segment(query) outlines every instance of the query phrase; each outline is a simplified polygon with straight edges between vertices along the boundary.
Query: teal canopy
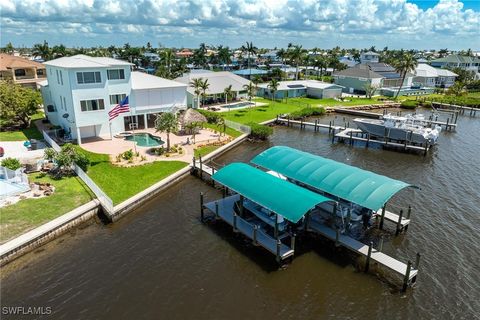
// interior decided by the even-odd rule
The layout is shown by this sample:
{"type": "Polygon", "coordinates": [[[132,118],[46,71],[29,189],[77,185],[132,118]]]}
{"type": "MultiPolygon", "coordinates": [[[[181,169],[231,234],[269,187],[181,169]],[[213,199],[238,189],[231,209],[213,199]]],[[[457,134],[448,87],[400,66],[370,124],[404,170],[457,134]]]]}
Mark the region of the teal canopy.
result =
{"type": "Polygon", "coordinates": [[[318,204],[332,200],[323,196],[269,174],[244,163],[232,163],[219,170],[211,177],[216,181],[252,201],[282,216],[286,219],[294,223],[298,222],[307,212],[318,204]]]}
{"type": "Polygon", "coordinates": [[[250,161],[254,164],[281,174],[291,179],[305,184],[316,189],[357,204],[375,211],[379,209],[396,193],[404,188],[413,186],[404,182],[396,180],[348,165],[295,149],[283,146],[275,146],[263,152],[250,161]]]}

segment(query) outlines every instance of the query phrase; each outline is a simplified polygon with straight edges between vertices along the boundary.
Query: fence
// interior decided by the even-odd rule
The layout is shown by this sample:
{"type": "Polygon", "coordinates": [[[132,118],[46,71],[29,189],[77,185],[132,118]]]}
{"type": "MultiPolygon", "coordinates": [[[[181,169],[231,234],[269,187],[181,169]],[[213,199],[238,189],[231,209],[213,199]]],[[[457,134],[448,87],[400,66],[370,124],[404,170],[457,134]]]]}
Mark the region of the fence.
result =
{"type": "MultiPolygon", "coordinates": [[[[96,196],[100,202],[102,206],[107,212],[109,214],[113,214],[114,210],[113,209],[113,202],[95,183],[80,167],[75,164],[74,167],[74,171],[82,180],[92,191],[96,196]]],[[[45,140],[54,150],[59,151],[61,150],[60,146],[52,139],[46,131],[42,131],[45,140]]]]}
{"type": "Polygon", "coordinates": [[[225,120],[225,124],[226,126],[241,132],[246,134],[250,134],[251,133],[251,129],[249,126],[235,122],[229,120],[225,120]]]}

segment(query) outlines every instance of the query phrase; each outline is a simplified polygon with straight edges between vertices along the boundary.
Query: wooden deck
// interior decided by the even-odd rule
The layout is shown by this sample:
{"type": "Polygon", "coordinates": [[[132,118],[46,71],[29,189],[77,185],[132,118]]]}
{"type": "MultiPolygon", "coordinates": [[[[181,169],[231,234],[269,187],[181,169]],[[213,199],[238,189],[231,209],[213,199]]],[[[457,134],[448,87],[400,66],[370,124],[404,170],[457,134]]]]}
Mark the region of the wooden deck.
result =
{"type": "MultiPolygon", "coordinates": [[[[373,248],[372,250],[370,258],[374,261],[404,277],[407,272],[407,265],[373,248]]],[[[338,243],[344,247],[350,250],[366,257],[368,256],[369,246],[362,243],[348,236],[340,234],[338,238],[338,243]]],[[[313,219],[311,219],[309,226],[310,229],[334,241],[337,241],[336,235],[336,231],[328,227],[324,224],[313,219]]],[[[410,281],[418,275],[418,270],[411,268],[408,281],[410,281]]]]}
{"type": "Polygon", "coordinates": [[[280,118],[280,117],[276,119],[277,122],[287,124],[288,126],[299,125],[300,125],[300,128],[304,128],[308,126],[313,127],[316,132],[319,128],[328,129],[330,130],[328,131],[335,130],[341,130],[346,128],[343,126],[336,126],[332,123],[328,124],[324,124],[317,122],[319,121],[313,122],[306,122],[302,120],[296,120],[285,118],[280,118]]]}
{"type": "MultiPolygon", "coordinates": [[[[390,212],[386,210],[384,215],[384,219],[388,221],[392,222],[396,224],[398,223],[400,216],[394,213],[390,212]]],[[[409,225],[410,223],[410,219],[408,219],[402,216],[402,218],[400,222],[400,225],[402,229],[409,225]]],[[[376,217],[380,218],[382,214],[382,209],[380,209],[372,215],[375,217],[376,217]]]]}
{"type": "Polygon", "coordinates": [[[211,211],[214,214],[232,226],[248,238],[253,240],[255,244],[259,245],[266,249],[273,254],[277,256],[277,250],[279,251],[279,258],[283,260],[294,255],[294,250],[282,243],[277,247],[277,240],[266,233],[261,227],[261,220],[257,223],[254,221],[248,221],[239,216],[234,219],[234,203],[240,199],[240,197],[237,193],[236,195],[231,196],[204,204],[204,207],[211,211]]]}
{"type": "Polygon", "coordinates": [[[358,141],[365,142],[367,147],[371,143],[379,144],[386,147],[392,147],[405,150],[410,150],[422,152],[425,154],[429,150],[431,146],[428,145],[424,146],[414,145],[406,143],[393,142],[386,140],[370,139],[367,133],[367,138],[363,137],[363,132],[359,129],[347,128],[336,134],[334,137],[344,140],[347,140],[352,146],[354,141],[358,141]],[[360,133],[362,136],[358,136],[360,133]]]}

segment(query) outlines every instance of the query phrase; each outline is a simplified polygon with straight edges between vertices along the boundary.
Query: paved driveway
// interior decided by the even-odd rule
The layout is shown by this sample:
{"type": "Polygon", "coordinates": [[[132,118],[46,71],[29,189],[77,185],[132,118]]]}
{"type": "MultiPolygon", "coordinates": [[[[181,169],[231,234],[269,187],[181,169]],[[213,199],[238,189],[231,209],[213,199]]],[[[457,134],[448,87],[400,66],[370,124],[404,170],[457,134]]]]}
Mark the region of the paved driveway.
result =
{"type": "Polygon", "coordinates": [[[3,157],[0,159],[4,159],[9,157],[19,159],[23,163],[25,163],[38,160],[43,158],[45,145],[43,142],[38,141],[37,150],[29,150],[23,146],[23,141],[8,141],[4,142],[0,142],[0,146],[4,148],[5,153],[3,157]]]}

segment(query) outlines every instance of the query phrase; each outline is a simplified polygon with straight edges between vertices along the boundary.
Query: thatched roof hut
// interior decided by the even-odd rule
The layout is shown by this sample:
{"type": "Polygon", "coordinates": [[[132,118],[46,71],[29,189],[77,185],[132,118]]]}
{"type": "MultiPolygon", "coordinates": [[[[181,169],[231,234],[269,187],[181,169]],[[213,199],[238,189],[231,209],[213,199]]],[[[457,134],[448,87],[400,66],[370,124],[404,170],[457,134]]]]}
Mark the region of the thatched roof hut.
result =
{"type": "Polygon", "coordinates": [[[179,122],[181,126],[182,130],[188,133],[191,131],[188,128],[190,124],[195,123],[200,124],[207,121],[206,117],[197,111],[189,107],[186,111],[182,112],[179,116],[179,122]]]}

